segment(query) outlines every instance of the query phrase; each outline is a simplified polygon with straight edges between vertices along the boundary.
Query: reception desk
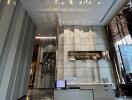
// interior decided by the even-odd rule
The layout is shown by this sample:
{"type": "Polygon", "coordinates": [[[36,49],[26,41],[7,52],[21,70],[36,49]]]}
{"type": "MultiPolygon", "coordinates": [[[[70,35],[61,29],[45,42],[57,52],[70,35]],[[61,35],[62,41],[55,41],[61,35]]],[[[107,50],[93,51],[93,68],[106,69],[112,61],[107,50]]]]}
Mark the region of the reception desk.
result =
{"type": "Polygon", "coordinates": [[[61,90],[55,90],[54,95],[54,100],[115,100],[114,92],[112,88],[112,85],[108,83],[107,84],[103,83],[82,83],[80,84],[69,84],[67,85],[67,89],[61,90]]]}
{"type": "Polygon", "coordinates": [[[93,97],[93,92],[91,90],[87,90],[73,89],[69,89],[65,90],[55,90],[54,95],[54,100],[94,100],[93,97]]]}

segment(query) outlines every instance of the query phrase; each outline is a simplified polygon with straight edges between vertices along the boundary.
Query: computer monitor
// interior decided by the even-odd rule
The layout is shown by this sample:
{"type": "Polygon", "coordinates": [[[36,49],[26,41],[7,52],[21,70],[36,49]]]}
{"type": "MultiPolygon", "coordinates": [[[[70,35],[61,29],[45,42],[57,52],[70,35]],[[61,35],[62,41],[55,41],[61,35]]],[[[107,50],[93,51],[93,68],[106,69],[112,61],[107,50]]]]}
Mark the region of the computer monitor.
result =
{"type": "Polygon", "coordinates": [[[66,89],[66,80],[57,80],[56,83],[56,88],[59,89],[66,89]]]}

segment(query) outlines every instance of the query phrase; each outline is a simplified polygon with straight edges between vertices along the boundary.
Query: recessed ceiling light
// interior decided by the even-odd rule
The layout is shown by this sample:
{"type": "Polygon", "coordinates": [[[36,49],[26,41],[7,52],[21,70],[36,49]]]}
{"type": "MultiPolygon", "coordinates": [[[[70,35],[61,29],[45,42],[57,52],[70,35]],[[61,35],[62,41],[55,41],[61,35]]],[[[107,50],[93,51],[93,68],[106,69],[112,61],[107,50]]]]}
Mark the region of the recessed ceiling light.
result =
{"type": "Polygon", "coordinates": [[[82,1],[80,1],[80,5],[82,5],[82,1]]]}
{"type": "Polygon", "coordinates": [[[92,2],[91,1],[87,2],[89,3],[90,6],[92,2]]]}
{"type": "Polygon", "coordinates": [[[86,3],[88,3],[88,0],[86,0],[86,3]]]}
{"type": "Polygon", "coordinates": [[[96,3],[99,5],[102,3],[100,2],[96,3]]]}
{"type": "Polygon", "coordinates": [[[11,0],[8,0],[7,2],[8,6],[11,2],[11,0]]]}
{"type": "Polygon", "coordinates": [[[56,5],[58,2],[58,0],[55,0],[56,5]]]}
{"type": "Polygon", "coordinates": [[[70,0],[70,4],[72,5],[73,4],[73,0],[70,0]]]}
{"type": "Polygon", "coordinates": [[[61,4],[64,5],[64,2],[62,0],[61,4]]]}

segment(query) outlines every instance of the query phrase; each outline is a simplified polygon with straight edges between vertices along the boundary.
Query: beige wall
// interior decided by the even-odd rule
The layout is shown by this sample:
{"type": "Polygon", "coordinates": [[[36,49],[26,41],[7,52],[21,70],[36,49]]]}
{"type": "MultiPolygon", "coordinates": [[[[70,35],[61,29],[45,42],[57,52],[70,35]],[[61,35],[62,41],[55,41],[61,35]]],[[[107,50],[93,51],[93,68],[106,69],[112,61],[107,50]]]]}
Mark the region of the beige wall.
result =
{"type": "Polygon", "coordinates": [[[112,63],[108,60],[101,60],[97,61],[89,60],[79,60],[73,61],[69,60],[68,55],[68,51],[104,51],[108,50],[107,43],[105,28],[100,26],[87,27],[73,26],[64,26],[64,32],[58,35],[58,41],[57,60],[57,78],[60,79],[65,79],[69,82],[74,82],[75,80],[82,83],[86,82],[90,83],[91,82],[98,82],[102,80],[102,78],[108,78],[109,82],[113,82],[113,70],[111,64],[112,63]]]}

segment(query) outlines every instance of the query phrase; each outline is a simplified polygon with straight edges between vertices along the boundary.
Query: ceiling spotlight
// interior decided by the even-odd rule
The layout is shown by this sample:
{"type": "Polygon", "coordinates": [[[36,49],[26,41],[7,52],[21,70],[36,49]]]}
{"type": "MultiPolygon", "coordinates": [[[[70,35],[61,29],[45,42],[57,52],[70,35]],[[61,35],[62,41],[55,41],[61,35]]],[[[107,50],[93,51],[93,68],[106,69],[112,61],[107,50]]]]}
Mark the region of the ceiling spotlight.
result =
{"type": "Polygon", "coordinates": [[[8,6],[11,2],[11,0],[7,0],[7,1],[8,6]]]}
{"type": "Polygon", "coordinates": [[[56,5],[58,2],[58,0],[55,0],[56,5]]]}
{"type": "Polygon", "coordinates": [[[62,0],[61,4],[64,5],[64,2],[62,0]]]}
{"type": "Polygon", "coordinates": [[[86,0],[86,3],[88,3],[88,0],[86,0]]]}
{"type": "Polygon", "coordinates": [[[70,0],[70,4],[72,5],[73,4],[73,0],[70,0]]]}
{"type": "Polygon", "coordinates": [[[80,1],[80,5],[82,5],[82,1],[80,1]]]}
{"type": "Polygon", "coordinates": [[[96,3],[99,5],[102,3],[100,2],[96,3]]]}
{"type": "Polygon", "coordinates": [[[13,1],[14,5],[16,5],[16,1],[13,1]]]}
{"type": "Polygon", "coordinates": [[[90,6],[92,2],[91,1],[87,2],[89,3],[90,6]]]}

